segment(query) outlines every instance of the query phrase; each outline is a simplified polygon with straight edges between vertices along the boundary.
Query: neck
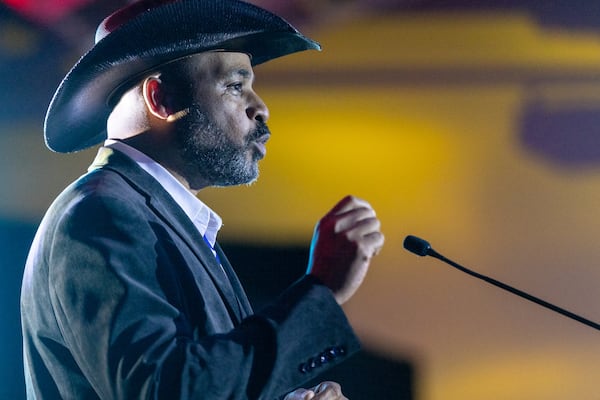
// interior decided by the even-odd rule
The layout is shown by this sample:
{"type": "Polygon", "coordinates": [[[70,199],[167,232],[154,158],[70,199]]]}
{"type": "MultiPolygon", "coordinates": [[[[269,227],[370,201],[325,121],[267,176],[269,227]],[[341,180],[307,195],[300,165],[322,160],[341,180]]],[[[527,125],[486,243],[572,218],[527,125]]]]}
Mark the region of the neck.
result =
{"type": "Polygon", "coordinates": [[[172,175],[189,191],[196,196],[200,192],[198,191],[210,185],[204,179],[196,177],[194,173],[189,171],[190,168],[183,163],[179,150],[176,145],[170,142],[166,143],[156,139],[155,135],[148,131],[142,134],[130,137],[126,139],[118,139],[148,156],[165,168],[172,175]]]}

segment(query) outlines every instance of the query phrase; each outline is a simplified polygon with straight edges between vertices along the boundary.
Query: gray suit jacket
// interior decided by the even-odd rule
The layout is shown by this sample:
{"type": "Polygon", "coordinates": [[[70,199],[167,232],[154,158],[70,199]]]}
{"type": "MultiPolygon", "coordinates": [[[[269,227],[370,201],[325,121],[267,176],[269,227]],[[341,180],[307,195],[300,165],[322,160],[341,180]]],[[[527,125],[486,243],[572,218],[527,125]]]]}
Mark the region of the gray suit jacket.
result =
{"type": "Polygon", "coordinates": [[[25,369],[28,397],[38,399],[158,399],[276,399],[359,349],[358,341],[330,291],[310,277],[304,277],[285,292],[278,301],[257,313],[253,313],[246,297],[224,254],[217,245],[222,269],[192,223],[161,185],[124,154],[102,147],[88,173],[67,188],[55,201],[42,221],[29,254],[23,281],[21,300],[25,369]]]}

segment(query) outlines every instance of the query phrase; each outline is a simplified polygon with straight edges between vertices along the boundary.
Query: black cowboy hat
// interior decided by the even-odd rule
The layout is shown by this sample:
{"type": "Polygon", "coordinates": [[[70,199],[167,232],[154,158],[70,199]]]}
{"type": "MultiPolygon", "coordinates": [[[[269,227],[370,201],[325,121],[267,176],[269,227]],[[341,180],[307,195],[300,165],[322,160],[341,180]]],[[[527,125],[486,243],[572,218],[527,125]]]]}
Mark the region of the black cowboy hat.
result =
{"type": "Polygon", "coordinates": [[[106,137],[106,121],[118,96],[147,73],[165,63],[194,54],[211,50],[221,50],[248,53],[253,66],[281,56],[308,49],[320,49],[319,44],[307,38],[281,18],[265,10],[245,2],[236,0],[141,0],[114,13],[103,21],[98,28],[95,46],[82,57],[61,82],[51,102],[46,115],[44,130],[46,144],[51,150],[64,153],[78,151],[99,143],[106,137]]]}

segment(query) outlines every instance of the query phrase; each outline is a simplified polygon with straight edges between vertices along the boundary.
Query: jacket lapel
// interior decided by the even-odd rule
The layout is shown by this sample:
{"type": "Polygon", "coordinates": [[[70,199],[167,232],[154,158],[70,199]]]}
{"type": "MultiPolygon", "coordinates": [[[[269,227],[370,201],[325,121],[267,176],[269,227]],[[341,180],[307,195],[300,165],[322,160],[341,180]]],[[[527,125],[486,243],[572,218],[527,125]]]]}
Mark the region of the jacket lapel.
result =
{"type": "Polygon", "coordinates": [[[222,249],[218,243],[215,244],[215,249],[220,260],[221,260],[221,264],[231,283],[231,285],[236,294],[236,298],[238,302],[241,311],[242,319],[253,314],[252,307],[242,286],[230,263],[222,249]]]}
{"type": "MultiPolygon", "coordinates": [[[[218,262],[213,253],[189,218],[163,187],[151,176],[142,169],[131,159],[119,152],[109,148],[102,147],[89,169],[90,171],[95,169],[102,168],[113,170],[120,175],[137,191],[147,198],[149,206],[153,211],[166,225],[170,226],[189,247],[196,256],[213,281],[223,300],[235,325],[241,322],[240,303],[235,293],[242,293],[244,300],[246,297],[240,284],[232,270],[234,280],[229,276],[229,272],[225,273],[218,262]]],[[[195,278],[199,288],[201,280],[192,262],[188,267],[195,278]]],[[[218,254],[222,259],[226,260],[224,255],[218,254]]]]}

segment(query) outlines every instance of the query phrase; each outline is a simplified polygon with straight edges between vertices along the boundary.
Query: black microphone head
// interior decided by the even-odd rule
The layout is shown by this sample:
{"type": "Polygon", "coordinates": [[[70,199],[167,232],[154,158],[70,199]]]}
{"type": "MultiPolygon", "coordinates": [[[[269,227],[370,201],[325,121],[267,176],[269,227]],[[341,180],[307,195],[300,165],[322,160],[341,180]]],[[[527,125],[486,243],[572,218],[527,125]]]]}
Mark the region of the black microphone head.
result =
{"type": "Polygon", "coordinates": [[[420,256],[428,256],[431,250],[431,245],[425,240],[412,235],[408,235],[405,239],[403,244],[405,249],[411,252],[420,256]]]}

